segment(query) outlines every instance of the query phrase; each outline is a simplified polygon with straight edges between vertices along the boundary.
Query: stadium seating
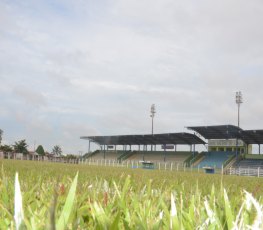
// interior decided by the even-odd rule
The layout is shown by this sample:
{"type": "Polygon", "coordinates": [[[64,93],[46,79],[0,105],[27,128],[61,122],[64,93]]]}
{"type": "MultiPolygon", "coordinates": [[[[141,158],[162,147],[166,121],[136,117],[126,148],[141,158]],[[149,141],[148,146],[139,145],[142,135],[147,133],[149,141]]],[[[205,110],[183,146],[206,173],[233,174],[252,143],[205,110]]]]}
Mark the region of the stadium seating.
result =
{"type": "MultiPolygon", "coordinates": [[[[117,160],[117,158],[124,152],[122,151],[109,151],[109,150],[105,152],[105,159],[108,160],[117,160]]],[[[104,159],[104,151],[99,151],[95,152],[96,153],[89,155],[91,156],[87,158],[89,159],[94,160],[100,160],[104,159]]]]}
{"type": "MultiPolygon", "coordinates": [[[[121,160],[120,158],[125,161],[133,161],[135,162],[145,160],[145,161],[158,162],[164,162],[164,151],[144,151],[146,152],[140,151],[126,151],[126,152],[117,150],[119,151],[106,151],[105,154],[105,159],[108,160],[121,160]]],[[[166,154],[165,161],[167,162],[182,163],[193,153],[189,152],[180,152],[166,151],[165,156],[166,154]]],[[[97,151],[92,154],[90,154],[87,158],[91,160],[100,160],[104,159],[104,152],[102,151],[97,151]]]]}
{"type": "Polygon", "coordinates": [[[263,169],[263,160],[261,159],[244,159],[239,161],[232,165],[234,166],[231,167],[240,168],[252,168],[256,169],[260,168],[263,169]]]}
{"type": "MultiPolygon", "coordinates": [[[[164,162],[164,151],[149,151],[145,152],[141,151],[136,151],[135,153],[125,160],[130,161],[140,161],[144,159],[145,161],[158,162],[164,162]]],[[[182,163],[192,154],[189,152],[178,152],[166,151],[165,156],[165,161],[168,162],[182,163]]]]}
{"type": "Polygon", "coordinates": [[[194,167],[200,167],[200,168],[204,167],[208,167],[221,168],[224,162],[235,153],[231,152],[206,152],[205,154],[204,152],[204,157],[202,161],[194,167]]]}

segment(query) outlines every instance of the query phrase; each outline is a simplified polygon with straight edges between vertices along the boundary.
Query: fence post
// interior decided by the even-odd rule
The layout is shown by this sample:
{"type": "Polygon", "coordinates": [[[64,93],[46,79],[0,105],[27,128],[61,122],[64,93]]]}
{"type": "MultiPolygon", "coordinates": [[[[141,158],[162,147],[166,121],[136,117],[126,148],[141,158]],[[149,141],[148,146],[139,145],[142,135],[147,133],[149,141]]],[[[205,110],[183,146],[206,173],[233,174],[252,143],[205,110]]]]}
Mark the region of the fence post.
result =
{"type": "Polygon", "coordinates": [[[260,175],[260,168],[258,166],[258,178],[260,175]]]}
{"type": "Polygon", "coordinates": [[[160,161],[159,163],[159,171],[160,169],[160,161]]]}
{"type": "Polygon", "coordinates": [[[222,176],[223,175],[224,169],[223,165],[222,164],[221,171],[222,176]]]}
{"type": "Polygon", "coordinates": [[[184,173],[185,171],[185,164],[183,165],[184,167],[184,173]]]}
{"type": "Polygon", "coordinates": [[[177,162],[177,173],[178,171],[179,164],[177,162]]]}
{"type": "Polygon", "coordinates": [[[171,163],[171,172],[173,169],[173,163],[171,163]]]}

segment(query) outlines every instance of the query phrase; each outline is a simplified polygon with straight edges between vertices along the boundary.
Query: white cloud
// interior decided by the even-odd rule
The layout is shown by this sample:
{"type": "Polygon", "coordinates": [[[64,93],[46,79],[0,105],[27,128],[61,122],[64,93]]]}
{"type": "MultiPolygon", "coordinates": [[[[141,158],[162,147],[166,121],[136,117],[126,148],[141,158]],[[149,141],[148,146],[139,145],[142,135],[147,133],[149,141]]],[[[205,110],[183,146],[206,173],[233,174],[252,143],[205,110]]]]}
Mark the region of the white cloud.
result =
{"type": "Polygon", "coordinates": [[[150,131],[149,107],[153,103],[157,105],[156,124],[156,132],[165,132],[184,131],[184,126],[195,125],[236,123],[236,106],[234,100],[235,91],[240,90],[244,93],[244,103],[241,108],[241,124],[246,128],[262,128],[263,124],[260,118],[262,114],[261,97],[263,66],[263,32],[260,24],[263,19],[263,4],[261,0],[249,1],[241,0],[207,1],[178,1],[168,0],[152,2],[148,0],[136,1],[122,1],[118,0],[108,1],[57,0],[52,2],[27,0],[19,2],[4,1],[0,3],[0,95],[3,108],[0,113],[0,120],[9,143],[17,138],[26,138],[32,144],[34,139],[45,144],[50,151],[55,144],[59,144],[68,152],[87,151],[86,142],[78,139],[80,135],[103,134],[146,133],[150,131]]]}

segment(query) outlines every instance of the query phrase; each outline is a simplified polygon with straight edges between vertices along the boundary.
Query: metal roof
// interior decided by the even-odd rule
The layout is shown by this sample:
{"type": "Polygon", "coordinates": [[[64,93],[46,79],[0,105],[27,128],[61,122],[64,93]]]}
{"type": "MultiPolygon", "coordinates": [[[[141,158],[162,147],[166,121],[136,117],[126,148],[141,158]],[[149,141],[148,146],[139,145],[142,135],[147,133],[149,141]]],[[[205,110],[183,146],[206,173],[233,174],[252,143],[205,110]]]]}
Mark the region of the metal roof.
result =
{"type": "Polygon", "coordinates": [[[232,125],[219,125],[217,126],[207,126],[187,127],[187,128],[195,131],[201,135],[206,139],[235,139],[237,138],[242,140],[247,144],[263,144],[263,130],[243,130],[240,128],[236,126],[232,125]]]}
{"type": "Polygon", "coordinates": [[[243,130],[239,132],[239,139],[241,139],[247,144],[263,144],[263,130],[243,130]]]}
{"type": "Polygon", "coordinates": [[[87,139],[97,143],[101,145],[149,145],[154,144],[152,145],[173,144],[183,145],[202,144],[206,144],[204,141],[197,136],[193,134],[189,133],[168,133],[164,134],[158,134],[150,135],[152,134],[142,135],[130,135],[108,136],[84,136],[79,138],[83,139],[87,139]]]}
{"type": "Polygon", "coordinates": [[[204,126],[188,127],[186,128],[193,130],[197,132],[201,135],[206,139],[229,139],[238,138],[239,136],[239,132],[243,131],[242,130],[242,129],[236,126],[232,125],[218,125],[216,126],[204,126]]]}

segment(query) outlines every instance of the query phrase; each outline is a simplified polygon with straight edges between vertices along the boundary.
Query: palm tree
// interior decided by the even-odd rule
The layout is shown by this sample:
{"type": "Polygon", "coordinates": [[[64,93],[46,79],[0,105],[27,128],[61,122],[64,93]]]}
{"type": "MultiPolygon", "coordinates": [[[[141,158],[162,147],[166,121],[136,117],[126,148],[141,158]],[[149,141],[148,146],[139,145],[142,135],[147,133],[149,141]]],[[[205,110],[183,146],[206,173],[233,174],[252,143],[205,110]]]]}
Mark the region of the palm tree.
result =
{"type": "Polygon", "coordinates": [[[3,151],[5,153],[9,153],[13,151],[13,150],[12,146],[7,145],[4,145],[0,146],[0,151],[3,151]]]}
{"type": "Polygon", "coordinates": [[[60,146],[59,145],[55,145],[52,150],[52,153],[56,156],[61,156],[62,152],[62,150],[60,146]]]}
{"type": "Polygon", "coordinates": [[[13,144],[14,152],[26,154],[28,154],[27,146],[28,148],[28,146],[25,140],[21,140],[17,142],[15,142],[14,146],[13,144]]]}

